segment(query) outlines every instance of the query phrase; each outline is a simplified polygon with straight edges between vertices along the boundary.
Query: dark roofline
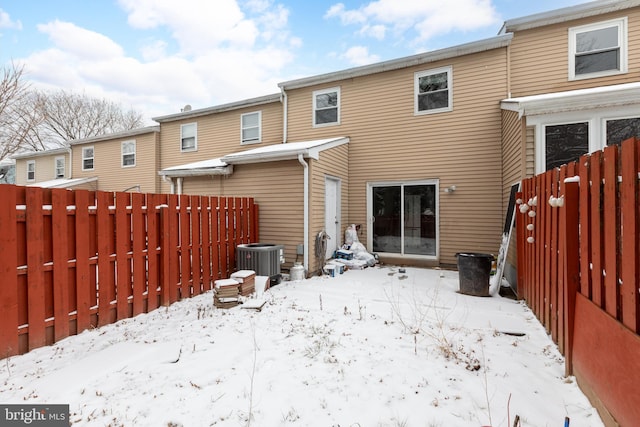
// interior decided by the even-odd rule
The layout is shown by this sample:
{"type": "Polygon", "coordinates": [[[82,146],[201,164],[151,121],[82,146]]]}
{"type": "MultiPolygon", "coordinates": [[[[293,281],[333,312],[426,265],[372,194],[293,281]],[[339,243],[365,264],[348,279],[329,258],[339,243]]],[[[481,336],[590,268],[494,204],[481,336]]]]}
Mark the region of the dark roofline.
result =
{"type": "Polygon", "coordinates": [[[220,105],[205,108],[166,115],[152,118],[156,122],[161,123],[196,117],[238,109],[248,107],[261,105],[280,101],[281,93],[275,93],[259,97],[242,100],[220,105]]]}
{"type": "Polygon", "coordinates": [[[293,89],[357,77],[429,63],[437,61],[490,50],[508,46],[513,36],[512,34],[503,34],[494,37],[428,52],[401,58],[348,69],[284,82],[277,84],[283,90],[293,89]]]}
{"type": "Polygon", "coordinates": [[[499,33],[501,34],[529,29],[594,16],[626,9],[640,6],[640,0],[599,0],[586,3],[545,12],[530,15],[505,21],[499,33]]]}
{"type": "Polygon", "coordinates": [[[108,134],[85,138],[69,141],[69,145],[79,145],[88,143],[92,143],[116,139],[119,138],[124,138],[153,132],[158,133],[160,130],[159,126],[151,126],[139,128],[108,134]]]}

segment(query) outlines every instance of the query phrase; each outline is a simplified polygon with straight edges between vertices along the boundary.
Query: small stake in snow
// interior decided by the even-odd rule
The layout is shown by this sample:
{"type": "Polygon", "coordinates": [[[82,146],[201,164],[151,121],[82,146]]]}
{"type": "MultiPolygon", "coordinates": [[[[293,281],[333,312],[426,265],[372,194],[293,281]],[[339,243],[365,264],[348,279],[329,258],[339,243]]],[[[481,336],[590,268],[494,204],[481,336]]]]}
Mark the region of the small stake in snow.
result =
{"type": "Polygon", "coordinates": [[[565,420],[564,427],[569,427],[570,423],[570,419],[569,417],[565,417],[565,420]]]}

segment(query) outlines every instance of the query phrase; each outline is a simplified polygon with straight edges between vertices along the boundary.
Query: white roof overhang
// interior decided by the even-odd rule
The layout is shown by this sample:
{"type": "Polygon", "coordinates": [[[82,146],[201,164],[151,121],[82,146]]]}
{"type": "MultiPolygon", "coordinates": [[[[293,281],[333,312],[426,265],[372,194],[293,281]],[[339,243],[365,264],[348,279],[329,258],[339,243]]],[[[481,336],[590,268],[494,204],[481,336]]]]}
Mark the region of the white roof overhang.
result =
{"type": "Polygon", "coordinates": [[[520,117],[574,111],[602,108],[619,107],[640,104],[640,82],[569,91],[505,99],[501,101],[501,109],[519,112],[520,117]]]}
{"type": "Polygon", "coordinates": [[[297,142],[293,142],[267,146],[235,153],[224,156],[221,160],[230,164],[242,164],[266,162],[297,159],[301,155],[305,158],[319,159],[320,152],[332,148],[348,143],[349,137],[335,137],[333,138],[297,142]]]}

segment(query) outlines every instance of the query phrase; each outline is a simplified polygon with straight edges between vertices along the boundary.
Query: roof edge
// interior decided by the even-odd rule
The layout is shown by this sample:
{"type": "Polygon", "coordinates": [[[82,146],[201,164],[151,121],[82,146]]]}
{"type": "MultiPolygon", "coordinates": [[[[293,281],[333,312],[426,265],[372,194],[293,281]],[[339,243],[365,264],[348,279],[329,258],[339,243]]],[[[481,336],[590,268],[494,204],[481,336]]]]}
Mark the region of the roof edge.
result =
{"type": "Polygon", "coordinates": [[[10,158],[15,159],[26,159],[36,157],[40,157],[58,154],[64,154],[70,152],[70,147],[61,147],[59,148],[29,152],[11,155],[10,158]]]}
{"type": "Polygon", "coordinates": [[[101,141],[127,137],[139,135],[154,132],[158,133],[160,129],[158,125],[144,127],[132,129],[119,132],[84,138],[80,139],[72,140],[67,143],[70,145],[78,145],[88,143],[100,142],[101,141]]]}
{"type": "Polygon", "coordinates": [[[405,57],[353,68],[279,83],[278,86],[282,89],[295,89],[318,84],[326,83],[388,71],[434,62],[440,60],[452,58],[469,54],[482,52],[507,46],[510,44],[513,34],[502,34],[490,38],[427,52],[405,57]]]}
{"type": "Polygon", "coordinates": [[[535,28],[558,23],[594,16],[640,6],[640,1],[636,0],[600,0],[591,2],[530,15],[505,21],[499,34],[535,28]]]}
{"type": "Polygon", "coordinates": [[[155,121],[159,123],[174,121],[188,118],[197,117],[214,113],[218,113],[242,108],[261,105],[278,101],[280,100],[281,95],[279,92],[267,95],[242,100],[210,107],[166,115],[152,118],[155,121]]]}

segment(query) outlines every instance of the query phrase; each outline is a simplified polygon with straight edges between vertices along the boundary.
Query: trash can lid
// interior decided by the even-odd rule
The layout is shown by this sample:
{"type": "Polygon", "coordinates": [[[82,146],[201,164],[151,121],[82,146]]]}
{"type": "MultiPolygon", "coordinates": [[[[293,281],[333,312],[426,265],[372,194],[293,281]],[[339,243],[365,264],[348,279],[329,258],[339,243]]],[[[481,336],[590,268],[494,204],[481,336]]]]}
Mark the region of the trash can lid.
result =
{"type": "Polygon", "coordinates": [[[491,254],[483,253],[456,253],[456,257],[460,256],[467,257],[486,258],[493,258],[495,257],[491,254]]]}

